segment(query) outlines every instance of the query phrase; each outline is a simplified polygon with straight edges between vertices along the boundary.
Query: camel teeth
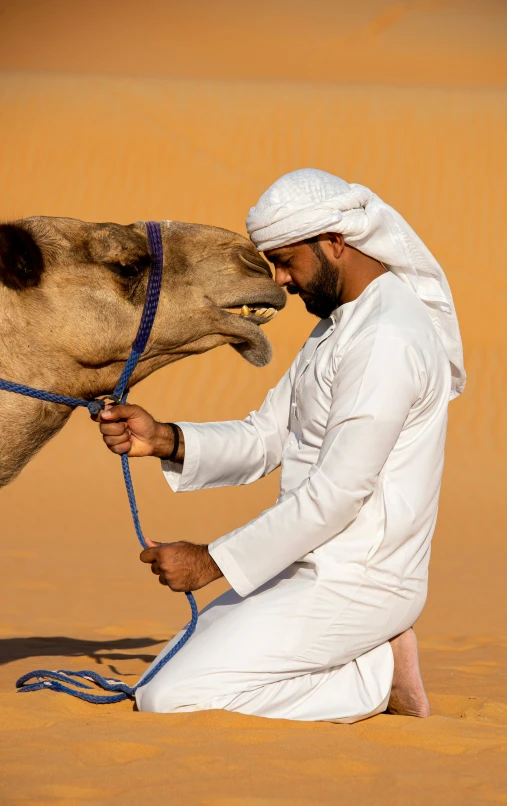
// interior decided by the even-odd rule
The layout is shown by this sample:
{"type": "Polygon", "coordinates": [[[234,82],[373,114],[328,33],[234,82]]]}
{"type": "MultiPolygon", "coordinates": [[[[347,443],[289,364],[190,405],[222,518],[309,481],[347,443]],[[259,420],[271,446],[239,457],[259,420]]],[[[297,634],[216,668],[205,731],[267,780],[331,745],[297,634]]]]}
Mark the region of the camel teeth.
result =
{"type": "Polygon", "coordinates": [[[266,312],[267,309],[265,308],[261,308],[257,310],[256,309],[255,315],[258,316],[264,316],[266,312]]]}
{"type": "Polygon", "coordinates": [[[273,308],[270,308],[266,310],[264,315],[266,319],[267,318],[274,318],[274,316],[276,316],[278,312],[277,310],[273,308]]]}
{"type": "Polygon", "coordinates": [[[244,316],[249,316],[251,312],[251,311],[248,305],[243,305],[241,309],[241,315],[244,316]]]}

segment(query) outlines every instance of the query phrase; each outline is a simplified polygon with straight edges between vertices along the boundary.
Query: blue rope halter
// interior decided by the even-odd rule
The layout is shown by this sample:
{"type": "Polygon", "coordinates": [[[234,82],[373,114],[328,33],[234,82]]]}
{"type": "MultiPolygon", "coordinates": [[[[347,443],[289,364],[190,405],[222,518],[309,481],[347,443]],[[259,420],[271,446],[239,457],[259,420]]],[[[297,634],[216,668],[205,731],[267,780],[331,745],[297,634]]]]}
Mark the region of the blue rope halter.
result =
{"type": "MultiPolygon", "coordinates": [[[[160,298],[163,264],[163,250],[160,223],[149,221],[146,226],[152,263],[148,282],[146,299],[138,331],[129,356],[113,393],[105,399],[86,400],[52,393],[0,379],[0,390],[9,391],[45,401],[74,407],[85,407],[96,416],[105,406],[106,402],[124,403],[128,395],[128,384],[134,370],[145,349],[152,329],[160,298]]],[[[104,677],[93,671],[59,671],[37,670],[26,674],[17,680],[16,686],[21,693],[45,689],[66,693],[88,702],[110,704],[133,697],[137,689],[149,683],[166,663],[186,644],[196,629],[198,617],[197,605],[191,592],[186,593],[191,609],[191,618],[182,637],[142,680],[132,687],[119,680],[104,677]],[[89,680],[110,694],[94,694],[89,691],[92,687],[81,681],[89,680]]],[[[142,547],[147,547],[140,523],[128,458],[125,453],[121,458],[123,474],[132,517],[137,537],[142,547]]]]}

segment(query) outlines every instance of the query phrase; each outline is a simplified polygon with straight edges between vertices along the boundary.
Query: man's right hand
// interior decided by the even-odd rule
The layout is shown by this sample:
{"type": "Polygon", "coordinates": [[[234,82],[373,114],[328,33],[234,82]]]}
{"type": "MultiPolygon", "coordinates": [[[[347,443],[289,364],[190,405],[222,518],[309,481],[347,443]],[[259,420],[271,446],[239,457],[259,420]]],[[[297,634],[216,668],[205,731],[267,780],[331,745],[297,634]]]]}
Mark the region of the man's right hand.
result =
{"type": "MultiPolygon", "coordinates": [[[[174,446],[174,434],[172,428],[165,424],[157,422],[147,411],[136,405],[125,404],[106,407],[100,414],[98,419],[104,442],[114,454],[126,454],[130,457],[139,457],[154,456],[160,458],[166,458],[172,453],[174,446]]],[[[180,431],[180,445],[176,461],[183,461],[184,449],[182,435],[180,431]]]]}

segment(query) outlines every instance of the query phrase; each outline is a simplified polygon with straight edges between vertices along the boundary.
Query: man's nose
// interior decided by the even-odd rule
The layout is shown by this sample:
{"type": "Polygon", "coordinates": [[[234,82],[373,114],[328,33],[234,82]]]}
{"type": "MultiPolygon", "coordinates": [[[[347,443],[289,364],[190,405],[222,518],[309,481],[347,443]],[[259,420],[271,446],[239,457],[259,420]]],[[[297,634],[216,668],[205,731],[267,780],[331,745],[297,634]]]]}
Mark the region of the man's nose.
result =
{"type": "Polygon", "coordinates": [[[281,287],[285,286],[292,282],[292,278],[290,272],[285,268],[276,267],[275,272],[275,282],[281,287]]]}

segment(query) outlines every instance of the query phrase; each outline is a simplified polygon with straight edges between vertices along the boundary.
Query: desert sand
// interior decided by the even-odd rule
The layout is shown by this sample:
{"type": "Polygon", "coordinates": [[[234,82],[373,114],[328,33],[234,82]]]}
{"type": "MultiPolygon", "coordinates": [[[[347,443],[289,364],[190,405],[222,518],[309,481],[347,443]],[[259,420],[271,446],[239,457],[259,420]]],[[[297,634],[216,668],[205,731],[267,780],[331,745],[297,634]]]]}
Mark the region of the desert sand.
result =
{"type": "MultiPolygon", "coordinates": [[[[133,682],[165,641],[187,620],[186,598],[163,590],[139,561],[117,459],[103,448],[93,424],[79,411],[65,429],[0,496],[0,802],[7,804],[157,804],[165,801],[213,806],[279,806],[344,802],[362,804],[482,804],[507,802],[507,622],[505,601],[507,429],[505,419],[507,349],[504,238],[507,123],[507,10],[503,2],[417,0],[397,4],[376,0],[353,5],[339,2],[196,2],[185,7],[160,0],[72,3],[43,0],[36,2],[0,2],[1,218],[6,220],[38,213],[126,223],[149,218],[200,221],[244,232],[244,217],[261,192],[282,172],[305,166],[319,167],[371,187],[405,215],[446,268],[460,318],[469,380],[465,395],[451,406],[444,486],[430,569],[429,601],[418,625],[423,673],[433,711],[428,721],[382,715],[352,726],[263,720],[224,713],[155,716],[133,712],[132,703],[98,707],[48,692],[15,694],[15,678],[34,668],[91,668],[133,682]]],[[[298,300],[294,300],[267,330],[276,351],[271,365],[257,371],[228,348],[166,368],[138,386],[131,396],[161,419],[211,420],[245,416],[280,377],[314,324],[298,300]]],[[[166,485],[156,461],[142,460],[132,466],[145,533],[155,539],[210,542],[269,506],[276,496],[277,474],[251,487],[174,496],[166,485]]],[[[221,581],[197,594],[202,606],[225,588],[221,581]]]]}

